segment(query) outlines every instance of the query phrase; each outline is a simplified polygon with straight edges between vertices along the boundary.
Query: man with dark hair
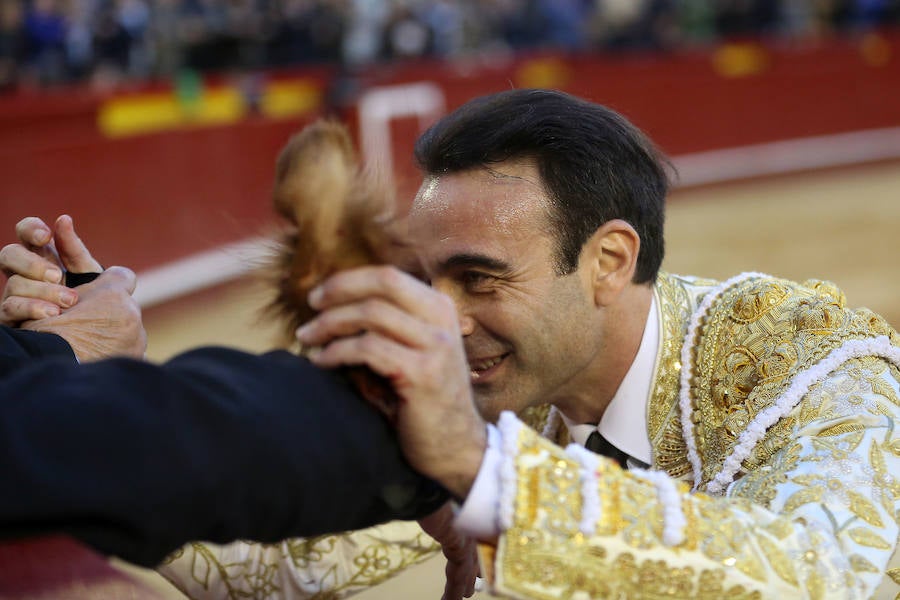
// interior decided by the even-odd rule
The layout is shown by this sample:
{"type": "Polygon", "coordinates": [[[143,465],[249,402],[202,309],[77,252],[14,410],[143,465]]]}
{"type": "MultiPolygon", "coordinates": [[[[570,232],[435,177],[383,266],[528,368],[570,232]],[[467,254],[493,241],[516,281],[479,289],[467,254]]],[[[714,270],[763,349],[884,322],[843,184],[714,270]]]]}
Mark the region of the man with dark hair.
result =
{"type": "Polygon", "coordinates": [[[642,133],[609,109],[552,90],[514,90],[474,100],[439,121],[418,141],[416,155],[426,175],[409,215],[410,232],[417,242],[425,282],[391,267],[366,267],[338,273],[310,293],[309,302],[320,314],[297,332],[319,366],[365,365],[390,380],[399,398],[393,420],[410,465],[439,482],[463,503],[456,525],[482,542],[482,568],[498,593],[518,598],[644,598],[883,597],[896,574],[900,467],[900,336],[881,318],[865,309],[850,310],[838,288],[822,280],[800,284],[750,272],[721,283],[659,272],[663,254],[664,160],[642,133]]]}
{"type": "Polygon", "coordinates": [[[401,399],[396,417],[398,435],[412,465],[442,483],[464,503],[456,525],[484,542],[483,565],[497,592],[517,598],[864,597],[887,595],[898,535],[900,451],[900,336],[880,317],[865,309],[849,310],[839,289],[821,280],[799,284],[750,272],[721,283],[660,273],[665,179],[662,157],[639,131],[608,109],[550,90],[513,90],[471,101],[437,123],[419,139],[415,153],[426,175],[408,218],[429,285],[391,268],[373,267],[338,273],[310,294],[320,315],[297,332],[302,343],[323,348],[312,359],[323,367],[363,363],[392,381],[401,399]],[[545,440],[512,413],[544,431],[545,440]]]}
{"type": "Polygon", "coordinates": [[[642,242],[634,283],[654,282],[663,258],[663,235],[664,203],[667,190],[666,160],[646,136],[622,116],[605,107],[550,90],[514,90],[472,100],[423,134],[416,142],[415,158],[426,176],[433,177],[449,173],[457,173],[522,158],[532,159],[547,190],[550,203],[550,219],[554,226],[558,244],[559,275],[567,275],[577,268],[582,246],[601,224],[614,219],[623,219],[634,226],[642,242]],[[602,201],[596,201],[600,189],[602,201]]]}

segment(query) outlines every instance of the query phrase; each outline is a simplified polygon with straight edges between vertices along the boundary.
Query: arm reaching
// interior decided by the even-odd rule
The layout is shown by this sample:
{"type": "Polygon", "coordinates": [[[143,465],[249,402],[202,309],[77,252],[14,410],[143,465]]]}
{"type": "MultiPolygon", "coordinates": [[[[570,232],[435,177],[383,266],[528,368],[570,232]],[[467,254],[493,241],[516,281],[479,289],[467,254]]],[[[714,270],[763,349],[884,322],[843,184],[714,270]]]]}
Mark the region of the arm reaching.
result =
{"type": "Polygon", "coordinates": [[[405,462],[390,427],[342,379],[284,351],[258,356],[221,348],[207,348],[185,353],[160,366],[121,357],[79,366],[68,357],[35,359],[26,351],[16,351],[20,336],[0,336],[0,442],[0,488],[16,492],[0,495],[0,537],[17,537],[52,532],[65,532],[100,550],[143,565],[153,565],[187,540],[206,539],[221,543],[246,538],[272,542],[294,535],[314,535],[369,526],[392,518],[411,519],[433,512],[447,497],[437,486],[413,472],[405,462]],[[322,422],[343,423],[324,444],[320,435],[322,422]]]}

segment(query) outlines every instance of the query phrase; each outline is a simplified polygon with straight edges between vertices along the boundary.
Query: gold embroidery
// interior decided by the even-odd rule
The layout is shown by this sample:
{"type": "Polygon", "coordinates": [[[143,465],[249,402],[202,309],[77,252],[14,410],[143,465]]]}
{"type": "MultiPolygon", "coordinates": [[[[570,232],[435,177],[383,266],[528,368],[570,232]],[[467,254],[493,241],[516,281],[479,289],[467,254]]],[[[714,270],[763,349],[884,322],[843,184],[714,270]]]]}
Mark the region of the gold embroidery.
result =
{"type": "Polygon", "coordinates": [[[894,440],[892,421],[879,420],[879,429],[820,437],[808,436],[780,450],[770,463],[760,469],[773,478],[783,476],[772,489],[786,491],[775,510],[790,517],[774,518],[742,493],[753,488],[743,480],[736,483],[729,498],[713,498],[701,493],[689,494],[687,484],[677,483],[682,499],[684,543],[668,550],[662,542],[663,508],[654,485],[601,457],[596,474],[600,510],[594,533],[586,536],[578,527],[583,515],[577,463],[559,449],[526,429],[522,429],[517,467],[520,480],[529,482],[518,490],[514,527],[502,536],[497,558],[499,591],[532,598],[633,597],[640,598],[721,597],[739,582],[745,586],[734,593],[748,593],[800,587],[810,597],[820,597],[839,589],[860,589],[862,581],[878,573],[866,567],[879,553],[892,547],[882,532],[897,531],[876,524],[886,520],[878,505],[879,495],[868,496],[873,472],[894,469],[896,460],[887,449],[894,440]],[[670,586],[657,587],[650,572],[663,573],[670,586]],[[823,525],[825,514],[831,515],[838,539],[823,525]],[[858,545],[844,561],[836,553],[850,544],[858,545]],[[711,582],[729,583],[711,594],[711,582]],[[857,479],[840,476],[847,468],[857,479]],[[808,517],[819,522],[804,526],[808,517]]]}
{"type": "Polygon", "coordinates": [[[825,583],[820,575],[817,572],[813,571],[808,574],[805,583],[805,589],[807,594],[811,600],[820,600],[824,597],[825,589],[825,583]]]}
{"type": "Polygon", "coordinates": [[[800,459],[801,446],[795,443],[784,448],[775,454],[769,464],[763,465],[751,471],[737,482],[732,492],[733,496],[746,498],[761,506],[769,507],[777,492],[777,487],[788,480],[787,473],[795,469],[800,459]]]}
{"type": "Polygon", "coordinates": [[[723,570],[704,569],[699,571],[690,566],[675,566],[661,560],[638,560],[633,553],[623,553],[610,560],[602,547],[586,545],[576,555],[570,550],[564,555],[552,552],[548,548],[534,549],[525,545],[513,560],[507,553],[503,570],[510,578],[498,581],[499,592],[524,595],[535,600],[573,600],[581,598],[626,598],[638,600],[659,600],[675,598],[698,598],[704,600],[731,598],[742,600],[758,600],[762,598],[760,591],[747,589],[739,585],[726,586],[723,570]]]}
{"type": "Polygon", "coordinates": [[[541,432],[547,420],[551,407],[549,404],[540,405],[526,408],[519,413],[517,415],[521,421],[536,431],[541,432]]]}
{"type": "Polygon", "coordinates": [[[765,536],[762,535],[757,538],[761,548],[766,556],[767,560],[780,579],[794,586],[798,586],[798,582],[795,570],[789,556],[779,548],[777,544],[765,536]]]}
{"type": "MultiPolygon", "coordinates": [[[[798,372],[815,364],[848,340],[868,338],[881,334],[897,339],[897,334],[880,317],[864,309],[853,311],[844,308],[842,294],[828,282],[813,282],[813,287],[805,287],[779,279],[761,277],[744,281],[723,292],[710,308],[701,326],[691,367],[695,373],[691,384],[697,449],[704,458],[702,482],[709,481],[721,468],[747,424],[771,404],[787,387],[798,372]]],[[[796,423],[782,419],[769,429],[744,463],[742,474],[767,463],[778,450],[792,438],[796,423]]],[[[867,373],[864,379],[879,387],[880,392],[893,400],[897,396],[884,380],[867,373]]],[[[806,423],[818,417],[817,411],[823,408],[811,405],[802,407],[799,417],[806,423]]],[[[881,363],[882,370],[885,362],[869,358],[867,364],[881,363]]]]}
{"type": "Polygon", "coordinates": [[[858,554],[850,555],[850,563],[853,570],[857,572],[869,572],[878,573],[879,569],[864,557],[858,554]]]}
{"type": "Polygon", "coordinates": [[[842,308],[846,306],[846,299],[844,293],[837,285],[832,282],[824,280],[811,279],[803,282],[802,285],[815,291],[817,295],[822,296],[842,308]]]}
{"type": "Polygon", "coordinates": [[[896,584],[900,585],[900,567],[896,568],[889,569],[886,573],[891,579],[896,584]]]}
{"type": "Polygon", "coordinates": [[[264,600],[296,596],[312,600],[335,600],[380,583],[409,567],[433,555],[439,549],[435,541],[411,523],[396,523],[345,534],[291,539],[279,544],[259,544],[241,541],[227,547],[195,542],[173,553],[158,571],[188,596],[213,596],[229,600],[252,598],[264,600]]]}
{"type": "Polygon", "coordinates": [[[858,517],[870,525],[883,528],[884,524],[880,517],[876,508],[870,501],[858,493],[852,490],[846,490],[850,500],[850,510],[858,517]]]}
{"type": "Polygon", "coordinates": [[[739,297],[733,302],[730,317],[736,322],[744,324],[755,322],[783,303],[790,293],[785,287],[777,285],[763,287],[758,287],[739,297]]]}
{"type": "Polygon", "coordinates": [[[801,506],[813,502],[820,502],[823,496],[823,489],[820,487],[808,487],[800,490],[791,495],[785,503],[783,509],[784,511],[789,513],[794,511],[801,506]]]}
{"type": "MultiPolygon", "coordinates": [[[[869,460],[875,474],[874,483],[878,486],[875,491],[880,498],[882,506],[888,514],[893,516],[896,523],[898,514],[894,512],[894,504],[900,497],[900,481],[888,471],[886,460],[878,445],[873,441],[869,454],[869,460]]],[[[893,445],[900,440],[890,442],[886,440],[882,446],[896,456],[897,455],[893,450],[893,445]]],[[[893,424],[891,430],[893,431],[893,424]]]]}
{"type": "Polygon", "coordinates": [[[860,527],[849,529],[848,533],[849,537],[855,542],[860,545],[879,549],[888,550],[892,548],[890,544],[878,535],[867,529],[860,527]]]}
{"type": "Polygon", "coordinates": [[[818,435],[822,437],[839,436],[849,433],[862,431],[865,429],[865,425],[861,423],[842,423],[822,430],[818,435]]]}
{"type": "MultiPolygon", "coordinates": [[[[579,527],[581,508],[581,491],[577,463],[569,459],[550,458],[560,450],[523,427],[520,434],[520,450],[517,461],[520,482],[526,482],[517,487],[515,527],[504,535],[504,557],[508,579],[532,579],[515,566],[540,564],[545,571],[540,578],[540,582],[556,581],[558,571],[563,570],[575,576],[577,563],[572,557],[572,546],[565,541],[582,540],[574,545],[578,552],[589,552],[595,558],[600,549],[591,542],[615,535],[627,546],[636,550],[647,550],[658,547],[662,544],[663,510],[654,485],[620,468],[610,461],[600,458],[597,474],[601,511],[594,536],[584,543],[579,527]],[[551,558],[555,548],[564,555],[558,562],[551,558]]],[[[686,508],[685,548],[697,548],[710,559],[761,582],[767,582],[767,568],[754,551],[747,528],[739,523],[733,509],[749,511],[752,505],[741,499],[727,501],[694,495],[689,506],[697,509],[686,508]]],[[[679,483],[680,493],[686,495],[689,488],[685,483],[679,483]]],[[[553,584],[554,595],[561,591],[553,584]]]]}
{"type": "Polygon", "coordinates": [[[690,299],[684,285],[675,276],[660,272],[654,290],[662,327],[660,331],[660,344],[648,415],[648,433],[651,440],[657,439],[677,398],[678,378],[680,374],[680,356],[681,346],[692,309],[690,299]]]}
{"type": "Polygon", "coordinates": [[[726,588],[724,584],[724,573],[720,571],[703,571],[700,576],[700,584],[697,593],[697,598],[703,600],[712,600],[724,598],[736,598],[742,600],[758,600],[762,597],[759,591],[746,591],[742,586],[738,585],[726,588]]]}
{"type": "Polygon", "coordinates": [[[655,289],[657,304],[661,319],[660,342],[648,411],[648,433],[653,450],[653,466],[675,478],[688,478],[692,472],[692,467],[687,457],[687,449],[682,432],[680,410],[678,402],[679,379],[681,375],[681,350],[690,317],[702,296],[715,282],[704,280],[691,280],[660,272],[655,289]]]}
{"type": "Polygon", "coordinates": [[[812,439],[813,448],[819,450],[828,452],[831,458],[838,460],[845,459],[849,453],[855,451],[863,440],[864,434],[862,431],[856,431],[837,438],[833,438],[824,439],[817,437],[812,439]]]}

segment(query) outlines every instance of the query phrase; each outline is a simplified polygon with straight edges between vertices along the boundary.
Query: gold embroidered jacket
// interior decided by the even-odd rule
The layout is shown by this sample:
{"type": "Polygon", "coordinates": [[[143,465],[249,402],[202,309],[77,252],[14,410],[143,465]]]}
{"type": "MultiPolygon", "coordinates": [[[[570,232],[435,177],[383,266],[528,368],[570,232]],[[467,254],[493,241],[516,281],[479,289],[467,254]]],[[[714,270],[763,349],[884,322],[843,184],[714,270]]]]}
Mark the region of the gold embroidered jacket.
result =
{"type": "MultiPolygon", "coordinates": [[[[898,569],[889,563],[897,546],[900,497],[900,411],[900,336],[882,319],[868,310],[847,310],[842,294],[831,284],[808,281],[804,286],[756,274],[745,274],[722,284],[661,274],[657,287],[662,333],[647,424],[654,451],[652,470],[625,470],[574,445],[564,450],[537,435],[508,412],[499,421],[504,456],[501,468],[500,537],[496,547],[481,547],[483,565],[499,595],[532,599],[645,598],[891,598],[897,593],[898,569]]],[[[553,410],[545,433],[554,433],[553,410]]]]}
{"type": "MultiPolygon", "coordinates": [[[[869,310],[846,310],[841,292],[825,282],[793,283],[750,273],[723,283],[661,274],[656,289],[661,332],[647,425],[654,452],[652,470],[624,472],[606,460],[573,447],[564,451],[507,415],[499,424],[507,451],[501,498],[503,533],[496,548],[482,546],[483,566],[497,593],[514,598],[773,598],[894,598],[900,590],[900,564],[888,563],[897,545],[900,491],[900,436],[893,427],[900,419],[900,339],[890,326],[869,310]]],[[[384,580],[437,551],[433,541],[415,524],[394,523],[361,532],[267,545],[240,542],[226,546],[191,544],[180,551],[160,571],[192,598],[341,598],[384,580]]],[[[523,418],[559,443],[567,440],[556,414],[546,409],[530,411],[523,418]]]]}

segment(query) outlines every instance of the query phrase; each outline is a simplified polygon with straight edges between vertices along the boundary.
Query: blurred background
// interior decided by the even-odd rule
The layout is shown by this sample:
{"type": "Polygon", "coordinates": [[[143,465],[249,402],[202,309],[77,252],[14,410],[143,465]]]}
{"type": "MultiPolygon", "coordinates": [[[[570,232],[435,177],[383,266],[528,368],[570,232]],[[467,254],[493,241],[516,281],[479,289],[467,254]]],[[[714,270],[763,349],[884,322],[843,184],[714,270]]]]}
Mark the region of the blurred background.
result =
{"type": "MultiPolygon", "coordinates": [[[[747,269],[795,279],[828,278],[843,287],[852,306],[868,306],[900,327],[900,0],[171,0],[0,0],[0,242],[12,242],[16,220],[34,214],[49,221],[66,212],[101,262],[134,267],[149,338],[149,357],[159,361],[191,346],[214,343],[261,351],[273,346],[278,326],[259,317],[270,292],[260,270],[274,224],[268,199],[276,154],[290,135],[315,118],[326,114],[348,122],[365,158],[392,172],[403,199],[410,199],[419,182],[410,154],[415,137],[434,120],[472,97],[514,87],[554,87],[613,107],[645,130],[672,158],[679,175],[668,205],[666,270],[723,279],[747,269]]],[[[439,597],[443,565],[434,560],[361,596],[366,599],[439,597]]]]}

